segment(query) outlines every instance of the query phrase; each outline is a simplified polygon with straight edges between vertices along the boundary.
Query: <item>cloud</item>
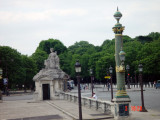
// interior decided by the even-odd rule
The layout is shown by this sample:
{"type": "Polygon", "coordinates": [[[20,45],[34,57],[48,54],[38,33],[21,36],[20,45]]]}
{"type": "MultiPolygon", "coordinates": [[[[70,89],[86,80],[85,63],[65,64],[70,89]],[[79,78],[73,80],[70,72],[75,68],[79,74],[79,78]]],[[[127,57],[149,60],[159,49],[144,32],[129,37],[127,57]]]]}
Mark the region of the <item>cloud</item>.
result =
{"type": "Polygon", "coordinates": [[[160,1],[158,0],[150,1],[152,0],[136,0],[132,1],[126,0],[115,0],[111,1],[107,0],[99,0],[101,1],[93,0],[31,0],[1,0],[0,9],[0,45],[8,45],[18,49],[21,53],[31,55],[34,51],[38,45],[41,40],[46,40],[49,38],[59,39],[67,46],[73,45],[76,41],[85,40],[95,45],[101,45],[105,39],[110,39],[114,38],[114,34],[111,28],[117,23],[113,16],[118,6],[123,15],[120,21],[125,27],[124,34],[133,37],[140,35],[146,35],[153,31],[160,32],[159,26],[160,16],[159,17],[160,9],[159,5],[160,1]]]}
{"type": "Polygon", "coordinates": [[[4,24],[17,23],[28,21],[29,22],[40,21],[44,21],[49,20],[54,17],[58,17],[59,15],[59,17],[72,16],[83,16],[87,14],[87,13],[88,12],[83,9],[49,9],[51,10],[46,10],[42,12],[41,11],[37,12],[20,12],[4,11],[0,11],[0,24],[4,24]]]}

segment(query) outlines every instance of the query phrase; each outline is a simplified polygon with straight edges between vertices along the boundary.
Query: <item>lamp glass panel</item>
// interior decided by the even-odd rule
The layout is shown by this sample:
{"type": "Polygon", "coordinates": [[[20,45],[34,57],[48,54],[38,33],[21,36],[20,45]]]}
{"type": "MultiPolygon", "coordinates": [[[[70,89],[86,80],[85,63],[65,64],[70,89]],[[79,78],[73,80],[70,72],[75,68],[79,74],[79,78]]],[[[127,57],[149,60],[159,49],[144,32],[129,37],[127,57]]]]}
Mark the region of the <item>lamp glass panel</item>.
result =
{"type": "Polygon", "coordinates": [[[78,68],[76,67],[75,66],[75,71],[78,72],[78,68]]]}
{"type": "Polygon", "coordinates": [[[108,70],[110,71],[108,72],[112,73],[113,72],[112,68],[108,70]]]}
{"type": "Polygon", "coordinates": [[[139,68],[139,72],[142,72],[143,70],[143,68],[139,68]]]}
{"type": "Polygon", "coordinates": [[[125,61],[125,55],[120,55],[120,59],[121,61],[125,61]]]}
{"type": "Polygon", "coordinates": [[[78,73],[81,72],[81,67],[75,67],[75,71],[78,73]]]}
{"type": "Polygon", "coordinates": [[[78,72],[81,72],[81,67],[78,67],[78,72]]]}
{"type": "Polygon", "coordinates": [[[92,69],[90,69],[90,73],[92,76],[93,72],[92,69]]]}
{"type": "Polygon", "coordinates": [[[1,68],[0,69],[0,75],[2,75],[2,71],[3,72],[1,68]]]}

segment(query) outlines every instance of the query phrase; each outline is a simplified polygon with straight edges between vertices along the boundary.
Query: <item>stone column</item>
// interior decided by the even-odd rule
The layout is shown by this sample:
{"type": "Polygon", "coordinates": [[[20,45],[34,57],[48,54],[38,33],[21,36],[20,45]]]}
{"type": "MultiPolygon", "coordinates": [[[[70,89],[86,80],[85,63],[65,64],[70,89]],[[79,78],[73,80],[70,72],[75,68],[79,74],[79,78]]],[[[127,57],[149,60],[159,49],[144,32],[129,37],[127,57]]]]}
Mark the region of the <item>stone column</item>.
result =
{"type": "Polygon", "coordinates": [[[126,54],[122,51],[123,45],[122,34],[124,29],[124,25],[123,27],[122,24],[119,23],[119,21],[122,16],[122,14],[118,11],[118,7],[117,10],[117,11],[114,15],[115,19],[117,20],[117,24],[113,27],[113,30],[115,34],[115,54],[116,70],[117,87],[117,90],[115,98],[113,99],[115,106],[114,104],[115,109],[114,118],[118,120],[122,120],[126,119],[125,120],[129,119],[129,107],[130,99],[126,92],[125,85],[125,68],[124,61],[120,60],[120,58],[119,54],[121,54],[125,55],[126,54]]]}

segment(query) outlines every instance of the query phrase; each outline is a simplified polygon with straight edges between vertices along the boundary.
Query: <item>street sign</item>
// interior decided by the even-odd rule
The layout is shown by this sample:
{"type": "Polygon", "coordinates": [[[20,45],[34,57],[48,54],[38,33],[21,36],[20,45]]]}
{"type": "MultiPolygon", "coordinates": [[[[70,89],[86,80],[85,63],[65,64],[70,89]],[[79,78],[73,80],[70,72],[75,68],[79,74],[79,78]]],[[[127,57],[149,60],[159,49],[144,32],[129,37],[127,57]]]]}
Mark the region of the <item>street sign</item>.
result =
{"type": "Polygon", "coordinates": [[[108,78],[109,79],[112,77],[108,76],[103,77],[106,79],[108,78]]]}

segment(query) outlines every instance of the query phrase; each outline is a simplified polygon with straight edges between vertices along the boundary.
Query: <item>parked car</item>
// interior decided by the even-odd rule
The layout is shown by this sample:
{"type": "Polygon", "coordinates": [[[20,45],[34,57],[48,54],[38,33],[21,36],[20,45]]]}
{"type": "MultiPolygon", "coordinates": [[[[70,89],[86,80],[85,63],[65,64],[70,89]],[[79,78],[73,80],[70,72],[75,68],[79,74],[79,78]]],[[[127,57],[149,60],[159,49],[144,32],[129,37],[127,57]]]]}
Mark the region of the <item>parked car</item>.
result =
{"type": "Polygon", "coordinates": [[[160,80],[157,80],[157,84],[156,82],[155,86],[156,90],[158,88],[160,88],[160,80]]]}

